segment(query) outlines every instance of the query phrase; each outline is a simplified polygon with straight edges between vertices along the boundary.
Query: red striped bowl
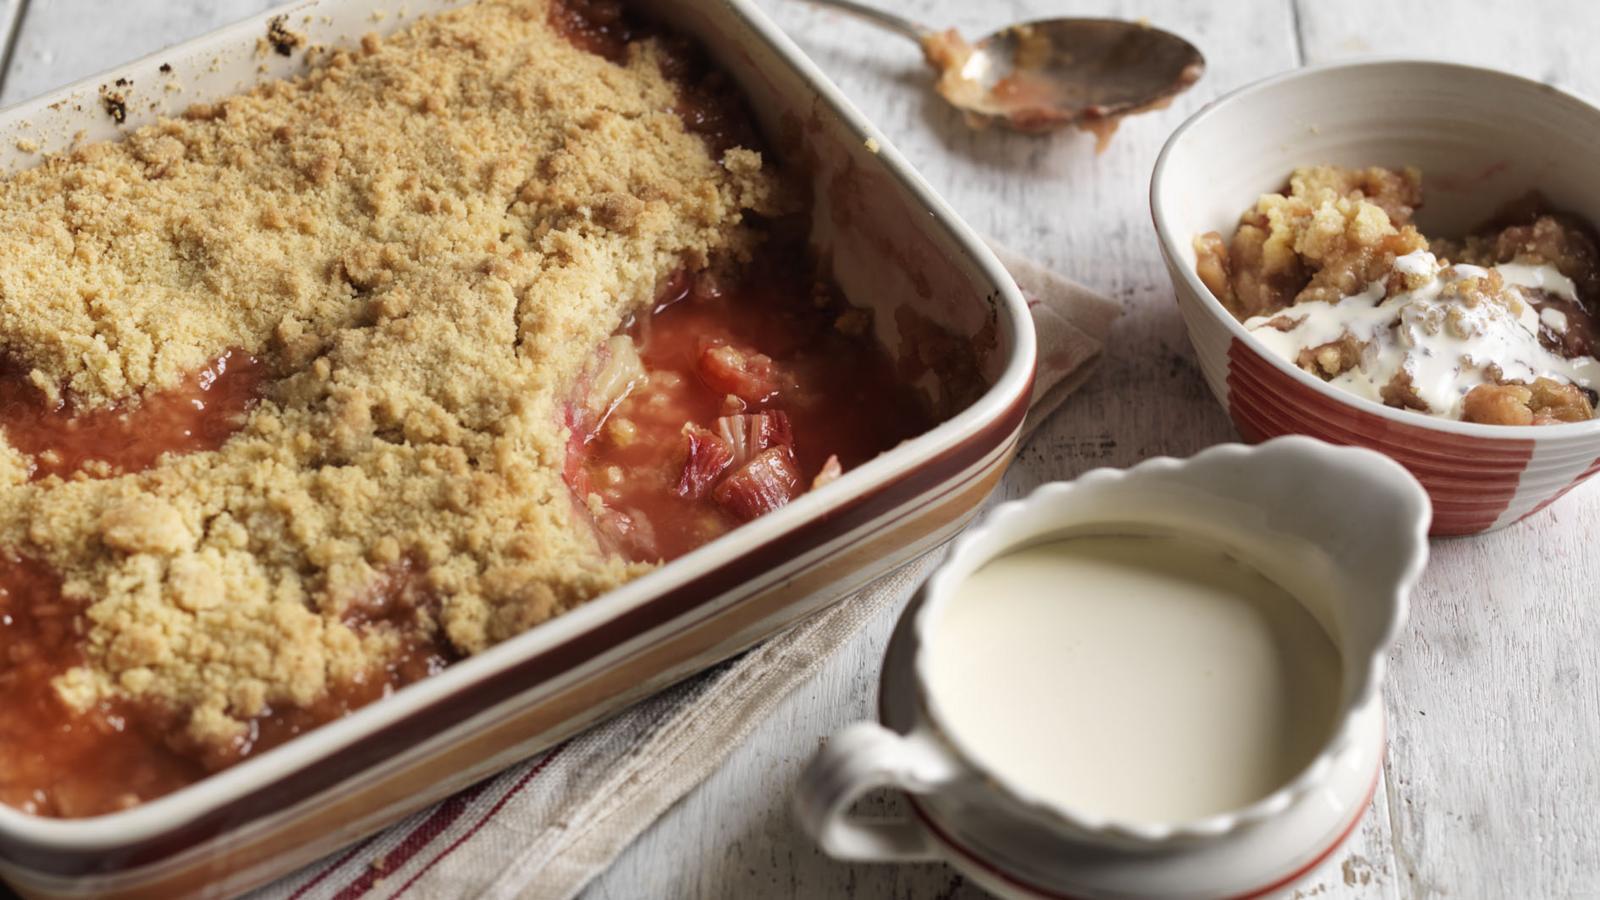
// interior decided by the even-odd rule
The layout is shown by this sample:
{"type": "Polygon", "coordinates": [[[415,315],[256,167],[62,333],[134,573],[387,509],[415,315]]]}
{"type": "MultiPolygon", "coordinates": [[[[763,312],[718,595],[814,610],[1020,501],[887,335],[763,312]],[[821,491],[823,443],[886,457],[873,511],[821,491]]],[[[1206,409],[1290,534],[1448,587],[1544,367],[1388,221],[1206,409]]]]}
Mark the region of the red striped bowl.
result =
{"type": "Polygon", "coordinates": [[[1213,101],[1174,132],[1156,163],[1151,186],[1152,215],[1182,314],[1206,381],[1247,441],[1293,433],[1378,450],[1400,462],[1425,485],[1434,506],[1434,535],[1472,534],[1507,526],[1542,509],[1600,469],[1600,421],[1541,427],[1489,426],[1445,420],[1390,408],[1339,390],[1265,350],[1218,302],[1196,275],[1193,236],[1212,230],[1231,235],[1240,214],[1259,194],[1279,189],[1293,167],[1310,164],[1418,166],[1424,171],[1425,207],[1417,217],[1423,234],[1454,235],[1486,220],[1504,203],[1536,188],[1558,206],[1600,223],[1600,177],[1592,168],[1592,148],[1600,144],[1600,108],[1569,93],[1509,74],[1448,63],[1383,60],[1304,68],[1259,82],[1213,101]]]}

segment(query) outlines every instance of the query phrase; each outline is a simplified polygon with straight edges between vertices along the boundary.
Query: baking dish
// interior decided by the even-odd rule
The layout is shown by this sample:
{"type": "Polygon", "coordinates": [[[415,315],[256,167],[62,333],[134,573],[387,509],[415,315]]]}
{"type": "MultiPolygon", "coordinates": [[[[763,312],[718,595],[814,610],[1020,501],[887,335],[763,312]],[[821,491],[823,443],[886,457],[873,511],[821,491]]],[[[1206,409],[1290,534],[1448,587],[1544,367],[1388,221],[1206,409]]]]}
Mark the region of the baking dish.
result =
{"type": "MultiPolygon", "coordinates": [[[[1013,453],[1033,381],[1034,337],[1024,300],[997,260],[761,12],[743,0],[668,0],[651,4],[651,15],[699,41],[748,96],[773,149],[810,178],[815,204],[812,240],[848,296],[871,307],[878,336],[896,357],[918,351],[899,326],[925,317],[971,340],[986,390],[927,434],[900,446],[813,493],[609,594],[340,720],[174,794],[112,816],[52,821],[0,807],[0,876],[28,896],[221,896],[264,883],[555,742],[654,690],[748,646],[955,533],[986,497],[1013,453]]],[[[272,22],[304,34],[308,45],[351,45],[365,32],[394,30],[417,16],[460,4],[452,2],[413,3],[403,15],[378,0],[313,0],[283,7],[0,114],[0,160],[14,170],[37,161],[24,147],[59,150],[80,139],[104,139],[196,102],[218,99],[303,66],[303,49],[282,57],[264,39],[272,22]]],[[[926,374],[916,385],[948,408],[953,391],[926,374]]]]}

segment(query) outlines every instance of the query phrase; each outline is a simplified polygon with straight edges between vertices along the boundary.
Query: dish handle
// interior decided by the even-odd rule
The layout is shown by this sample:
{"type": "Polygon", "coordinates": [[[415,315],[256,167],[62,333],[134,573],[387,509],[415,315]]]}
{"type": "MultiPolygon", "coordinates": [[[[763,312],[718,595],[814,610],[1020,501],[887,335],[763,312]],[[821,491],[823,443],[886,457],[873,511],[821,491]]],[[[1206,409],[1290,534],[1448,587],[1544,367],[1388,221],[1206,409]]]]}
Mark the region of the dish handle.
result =
{"type": "Polygon", "coordinates": [[[902,736],[874,722],[859,722],[838,733],[821,749],[799,778],[794,808],[803,827],[829,856],[841,860],[887,862],[923,861],[939,858],[934,843],[920,823],[908,818],[865,817],[850,814],[850,806],[865,793],[878,788],[896,788],[911,794],[931,794],[952,783],[960,774],[957,764],[933,741],[918,732],[902,736]]]}

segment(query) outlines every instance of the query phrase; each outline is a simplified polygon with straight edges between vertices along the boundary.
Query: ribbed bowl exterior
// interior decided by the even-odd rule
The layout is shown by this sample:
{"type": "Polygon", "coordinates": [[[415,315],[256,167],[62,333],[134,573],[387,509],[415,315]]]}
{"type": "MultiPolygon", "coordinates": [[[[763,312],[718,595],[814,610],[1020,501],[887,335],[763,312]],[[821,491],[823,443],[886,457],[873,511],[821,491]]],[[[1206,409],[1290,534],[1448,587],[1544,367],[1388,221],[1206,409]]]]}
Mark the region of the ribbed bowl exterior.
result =
{"type": "Polygon", "coordinates": [[[1180,310],[1206,382],[1247,442],[1293,433],[1380,451],[1404,465],[1426,488],[1434,505],[1433,535],[1465,535],[1503,528],[1544,508],[1600,469],[1600,421],[1540,427],[1508,427],[1467,424],[1384,407],[1332,387],[1263,349],[1206,289],[1195,272],[1194,237],[1209,230],[1230,235],[1241,213],[1263,192],[1279,189],[1295,166],[1314,164],[1416,166],[1423,170],[1425,203],[1417,218],[1424,234],[1457,235],[1482,222],[1507,202],[1535,189],[1591,222],[1600,222],[1600,178],[1592,164],[1592,147],[1600,144],[1600,108],[1574,96],[1517,76],[1450,63],[1378,59],[1303,69],[1251,85],[1210,104],[1174,132],[1155,167],[1151,190],[1152,213],[1180,310]]]}

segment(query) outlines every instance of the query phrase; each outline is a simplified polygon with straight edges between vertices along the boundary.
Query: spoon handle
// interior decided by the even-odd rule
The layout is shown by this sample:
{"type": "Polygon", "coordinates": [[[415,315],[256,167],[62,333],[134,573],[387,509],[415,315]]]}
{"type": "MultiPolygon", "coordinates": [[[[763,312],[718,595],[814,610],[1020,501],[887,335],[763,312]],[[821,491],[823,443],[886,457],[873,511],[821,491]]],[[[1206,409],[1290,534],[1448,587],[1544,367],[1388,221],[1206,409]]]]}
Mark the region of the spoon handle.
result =
{"type": "Polygon", "coordinates": [[[851,0],[805,0],[815,5],[835,8],[899,33],[919,43],[932,34],[931,30],[917,23],[873,6],[851,0]]]}

